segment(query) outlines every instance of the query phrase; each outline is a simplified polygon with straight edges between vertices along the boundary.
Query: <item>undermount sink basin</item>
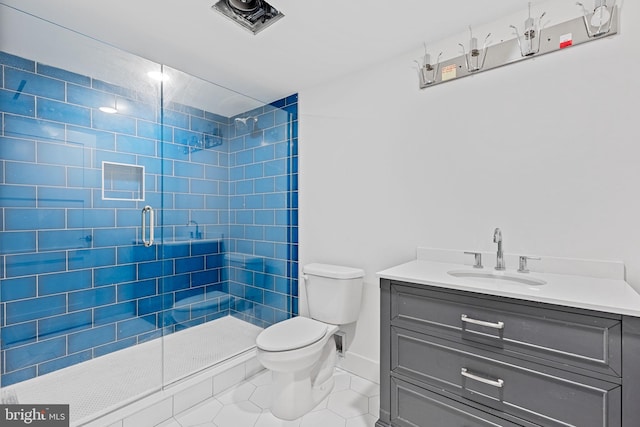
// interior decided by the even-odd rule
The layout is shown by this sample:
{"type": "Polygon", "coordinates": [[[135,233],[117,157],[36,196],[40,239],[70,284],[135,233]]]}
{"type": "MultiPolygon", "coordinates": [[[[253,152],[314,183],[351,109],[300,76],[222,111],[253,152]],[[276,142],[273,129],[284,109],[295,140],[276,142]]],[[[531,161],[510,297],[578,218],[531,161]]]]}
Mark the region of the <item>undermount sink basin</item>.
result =
{"type": "Polygon", "coordinates": [[[546,285],[546,281],[537,278],[525,276],[523,273],[511,273],[488,270],[454,270],[446,272],[453,277],[476,279],[483,281],[493,281],[497,280],[521,285],[536,286],[546,285]]]}

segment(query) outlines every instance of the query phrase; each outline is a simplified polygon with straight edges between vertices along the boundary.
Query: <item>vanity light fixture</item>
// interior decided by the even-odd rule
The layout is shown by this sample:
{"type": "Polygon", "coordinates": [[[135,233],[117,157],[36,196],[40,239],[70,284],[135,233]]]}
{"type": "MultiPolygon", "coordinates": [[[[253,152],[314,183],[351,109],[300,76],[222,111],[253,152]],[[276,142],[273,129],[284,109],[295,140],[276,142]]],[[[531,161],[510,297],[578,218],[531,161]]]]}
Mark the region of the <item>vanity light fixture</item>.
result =
{"type": "Polygon", "coordinates": [[[459,42],[462,51],[458,56],[441,61],[439,55],[435,66],[431,64],[431,58],[425,49],[424,57],[414,61],[418,66],[420,89],[430,88],[448,82],[546,54],[561,51],[568,47],[607,38],[619,33],[619,8],[616,4],[616,0],[588,0],[594,2],[594,9],[588,9],[581,3],[577,3],[582,9],[582,15],[552,25],[547,21],[543,22],[546,12],[537,17],[532,16],[532,2],[529,2],[528,18],[524,22],[524,28],[510,27],[515,33],[515,37],[495,43],[490,42],[491,33],[487,34],[482,47],[469,26],[470,37],[468,46],[459,42]],[[491,51],[491,57],[487,58],[489,47],[491,51]]]}
{"type": "Polygon", "coordinates": [[[521,52],[521,56],[524,57],[535,55],[540,51],[542,19],[546,14],[546,11],[539,17],[537,21],[531,17],[531,3],[529,3],[529,16],[525,23],[523,36],[521,36],[516,26],[512,25],[510,26],[515,32],[517,37],[517,41],[521,52]]]}
{"type": "Polygon", "coordinates": [[[469,73],[480,71],[484,66],[488,50],[488,41],[491,34],[490,32],[486,37],[482,49],[478,49],[478,39],[474,37],[471,27],[469,27],[470,35],[470,41],[469,52],[467,53],[463,44],[459,44],[462,48],[467,69],[469,73]]]}
{"type": "Polygon", "coordinates": [[[585,26],[589,37],[593,38],[602,36],[607,34],[610,32],[613,19],[612,19],[615,12],[616,0],[614,0],[610,6],[608,4],[608,0],[595,0],[594,12],[590,14],[581,1],[579,2],[575,3],[583,9],[583,17],[585,26]]]}
{"type": "Polygon", "coordinates": [[[440,59],[443,53],[442,52],[438,55],[437,60],[435,67],[431,62],[431,55],[427,51],[426,42],[424,48],[425,53],[422,59],[422,62],[414,61],[418,66],[419,79],[420,83],[420,88],[423,88],[436,82],[437,77],[439,73],[440,65],[440,59]]]}

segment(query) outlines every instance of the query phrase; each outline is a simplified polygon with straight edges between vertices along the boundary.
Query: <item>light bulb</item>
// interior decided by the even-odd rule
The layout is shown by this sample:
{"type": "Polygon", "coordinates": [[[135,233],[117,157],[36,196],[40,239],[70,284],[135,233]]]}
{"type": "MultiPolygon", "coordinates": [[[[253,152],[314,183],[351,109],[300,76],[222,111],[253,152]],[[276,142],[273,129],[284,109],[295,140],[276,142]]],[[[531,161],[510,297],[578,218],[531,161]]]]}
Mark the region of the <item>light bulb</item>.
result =
{"type": "Polygon", "coordinates": [[[151,71],[147,73],[148,77],[149,77],[154,80],[159,81],[165,82],[169,80],[169,79],[168,75],[162,72],[158,71],[151,71]]]}
{"type": "Polygon", "coordinates": [[[605,4],[596,8],[592,16],[591,21],[591,25],[595,27],[600,27],[606,25],[609,21],[611,17],[611,13],[605,4]]]}

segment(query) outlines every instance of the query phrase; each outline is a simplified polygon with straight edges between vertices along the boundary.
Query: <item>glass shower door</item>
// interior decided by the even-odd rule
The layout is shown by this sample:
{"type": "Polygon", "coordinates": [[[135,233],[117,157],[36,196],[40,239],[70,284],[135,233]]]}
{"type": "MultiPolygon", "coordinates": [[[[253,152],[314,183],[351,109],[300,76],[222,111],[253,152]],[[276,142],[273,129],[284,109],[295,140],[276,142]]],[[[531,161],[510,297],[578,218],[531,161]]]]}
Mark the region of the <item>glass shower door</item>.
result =
{"type": "Polygon", "coordinates": [[[164,66],[163,120],[162,231],[163,276],[159,283],[164,305],[162,315],[165,386],[235,357],[254,348],[256,337],[263,328],[297,314],[297,95],[268,104],[164,66]]]}
{"type": "Polygon", "coordinates": [[[263,103],[175,69],[165,66],[163,90],[163,138],[162,145],[165,170],[161,182],[163,192],[162,223],[164,275],[159,284],[165,306],[162,314],[165,386],[197,373],[253,347],[255,340],[254,332],[257,328],[229,317],[232,303],[229,293],[226,265],[230,222],[229,217],[229,141],[233,127],[231,118],[236,112],[262,107],[263,103]]]}
{"type": "Polygon", "coordinates": [[[48,404],[70,404],[72,420],[80,421],[162,387],[162,361],[161,340],[154,340],[162,335],[162,298],[158,291],[162,250],[152,239],[162,235],[161,219],[153,211],[162,207],[162,97],[161,66],[0,4],[0,177],[0,266],[1,383],[4,400],[48,404]],[[44,45],[41,40],[56,40],[54,45],[44,45]]]}
{"type": "Polygon", "coordinates": [[[268,104],[122,51],[2,4],[0,10],[0,383],[3,402],[57,403],[70,404],[73,423],[89,420],[251,349],[261,329],[297,314],[297,94],[268,104]]]}

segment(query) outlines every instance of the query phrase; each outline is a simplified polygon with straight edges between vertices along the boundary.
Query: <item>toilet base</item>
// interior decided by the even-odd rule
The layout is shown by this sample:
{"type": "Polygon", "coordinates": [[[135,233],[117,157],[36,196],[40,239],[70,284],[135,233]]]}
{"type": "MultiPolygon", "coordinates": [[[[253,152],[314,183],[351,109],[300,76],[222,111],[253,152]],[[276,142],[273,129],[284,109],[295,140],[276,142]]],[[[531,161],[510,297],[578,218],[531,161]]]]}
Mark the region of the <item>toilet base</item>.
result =
{"type": "Polygon", "coordinates": [[[303,416],[316,406],[332,391],[335,381],[333,375],[323,383],[317,386],[312,386],[308,374],[302,378],[293,378],[295,374],[289,374],[273,372],[274,388],[273,403],[271,407],[271,413],[276,417],[283,420],[294,420],[303,416]]]}
{"type": "Polygon", "coordinates": [[[337,359],[335,342],[332,336],[323,349],[321,357],[317,364],[308,368],[295,372],[282,372],[272,371],[274,388],[271,412],[275,417],[285,420],[294,420],[304,415],[316,406],[332,391],[335,381],[333,376],[337,359]]]}

